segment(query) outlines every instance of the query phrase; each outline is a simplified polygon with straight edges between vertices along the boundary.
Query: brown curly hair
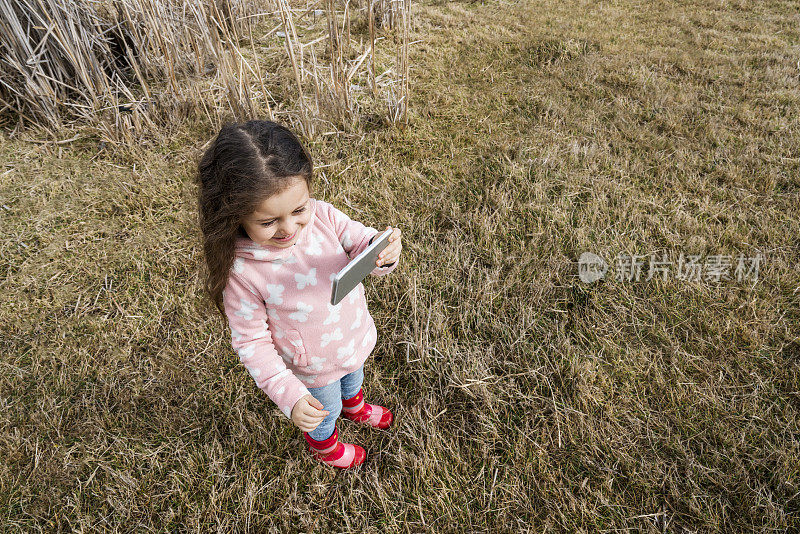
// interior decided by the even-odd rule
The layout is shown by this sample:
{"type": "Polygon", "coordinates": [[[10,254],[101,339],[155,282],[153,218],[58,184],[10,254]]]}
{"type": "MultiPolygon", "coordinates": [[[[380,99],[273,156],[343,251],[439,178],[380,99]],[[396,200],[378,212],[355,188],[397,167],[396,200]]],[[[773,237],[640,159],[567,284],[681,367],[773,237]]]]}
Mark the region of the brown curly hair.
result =
{"type": "Polygon", "coordinates": [[[195,182],[198,186],[198,221],[201,232],[206,269],[202,274],[205,289],[215,307],[225,317],[222,293],[227,284],[229,273],[235,258],[235,240],[237,236],[247,237],[241,222],[254,212],[265,199],[282,192],[298,178],[305,179],[310,192],[313,178],[313,161],[309,153],[296,136],[287,128],[273,121],[252,120],[244,123],[226,123],[198,162],[195,182]]]}

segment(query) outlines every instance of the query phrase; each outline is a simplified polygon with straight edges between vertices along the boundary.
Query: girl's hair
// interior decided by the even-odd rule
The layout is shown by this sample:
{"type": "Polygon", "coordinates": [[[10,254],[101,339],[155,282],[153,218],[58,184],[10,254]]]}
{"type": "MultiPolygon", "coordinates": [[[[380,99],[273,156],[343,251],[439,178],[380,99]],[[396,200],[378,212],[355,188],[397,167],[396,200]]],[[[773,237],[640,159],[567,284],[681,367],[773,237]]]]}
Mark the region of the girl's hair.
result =
{"type": "Polygon", "coordinates": [[[313,162],[309,153],[294,134],[289,129],[275,122],[263,120],[253,120],[243,123],[226,123],[199,161],[195,181],[198,186],[198,222],[201,230],[206,269],[203,274],[205,290],[220,313],[225,317],[222,293],[227,284],[229,273],[235,258],[235,239],[240,236],[247,237],[242,225],[243,220],[258,209],[264,200],[285,190],[299,177],[305,179],[310,192],[312,186],[313,162]]]}

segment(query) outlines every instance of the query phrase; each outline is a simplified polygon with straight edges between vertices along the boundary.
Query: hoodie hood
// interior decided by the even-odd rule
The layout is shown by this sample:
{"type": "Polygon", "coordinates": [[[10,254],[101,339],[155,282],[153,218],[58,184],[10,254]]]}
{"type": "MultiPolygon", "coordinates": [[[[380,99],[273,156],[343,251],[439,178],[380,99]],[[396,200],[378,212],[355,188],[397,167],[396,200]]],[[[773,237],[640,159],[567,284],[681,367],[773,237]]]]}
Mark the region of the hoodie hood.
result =
{"type": "Polygon", "coordinates": [[[236,238],[235,255],[238,258],[245,258],[260,261],[270,261],[288,258],[289,256],[293,255],[298,246],[301,246],[308,242],[308,235],[315,223],[316,219],[316,212],[317,204],[316,199],[310,197],[310,206],[311,216],[308,223],[300,230],[297,240],[290,247],[281,247],[269,245],[262,245],[255,242],[248,238],[240,236],[236,238]]]}

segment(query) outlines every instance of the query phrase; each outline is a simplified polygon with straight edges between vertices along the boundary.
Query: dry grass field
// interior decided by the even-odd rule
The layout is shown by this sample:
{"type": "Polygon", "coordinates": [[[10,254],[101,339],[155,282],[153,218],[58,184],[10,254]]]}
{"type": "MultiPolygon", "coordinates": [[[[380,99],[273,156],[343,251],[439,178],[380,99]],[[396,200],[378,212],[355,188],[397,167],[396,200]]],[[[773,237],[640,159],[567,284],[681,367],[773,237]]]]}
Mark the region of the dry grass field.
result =
{"type": "Polygon", "coordinates": [[[367,448],[365,465],[342,472],[319,464],[308,455],[300,432],[257,387],[230,347],[229,332],[200,292],[200,262],[192,173],[201,148],[214,132],[206,121],[187,119],[185,130],[114,152],[87,138],[60,145],[0,137],[0,522],[2,531],[505,532],[793,532],[800,530],[800,92],[800,7],[796,2],[728,0],[576,1],[534,0],[526,2],[422,2],[413,4],[410,122],[407,131],[373,125],[362,135],[326,136],[309,145],[319,168],[316,195],[371,226],[397,225],[404,235],[402,263],[392,275],[365,281],[380,340],[366,367],[366,398],[395,410],[394,429],[384,433],[339,420],[342,438],[367,448]],[[619,254],[647,255],[659,250],[685,255],[764,255],[756,280],[621,279],[611,276],[589,285],[578,278],[578,257],[586,250],[610,261],[619,254]]]}

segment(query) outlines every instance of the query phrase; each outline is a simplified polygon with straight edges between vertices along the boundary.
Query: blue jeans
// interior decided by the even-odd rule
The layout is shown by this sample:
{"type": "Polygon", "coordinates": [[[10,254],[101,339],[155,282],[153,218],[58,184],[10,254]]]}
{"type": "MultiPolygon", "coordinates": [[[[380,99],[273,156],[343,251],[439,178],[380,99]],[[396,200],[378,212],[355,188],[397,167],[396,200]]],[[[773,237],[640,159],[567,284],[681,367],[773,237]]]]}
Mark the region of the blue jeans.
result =
{"type": "Polygon", "coordinates": [[[346,375],[326,386],[315,388],[308,388],[309,393],[323,404],[325,410],[331,413],[313,430],[309,434],[312,439],[319,441],[325,440],[333,434],[336,422],[342,410],[342,399],[350,399],[358,393],[362,385],[364,376],[364,364],[360,368],[346,375]]]}

